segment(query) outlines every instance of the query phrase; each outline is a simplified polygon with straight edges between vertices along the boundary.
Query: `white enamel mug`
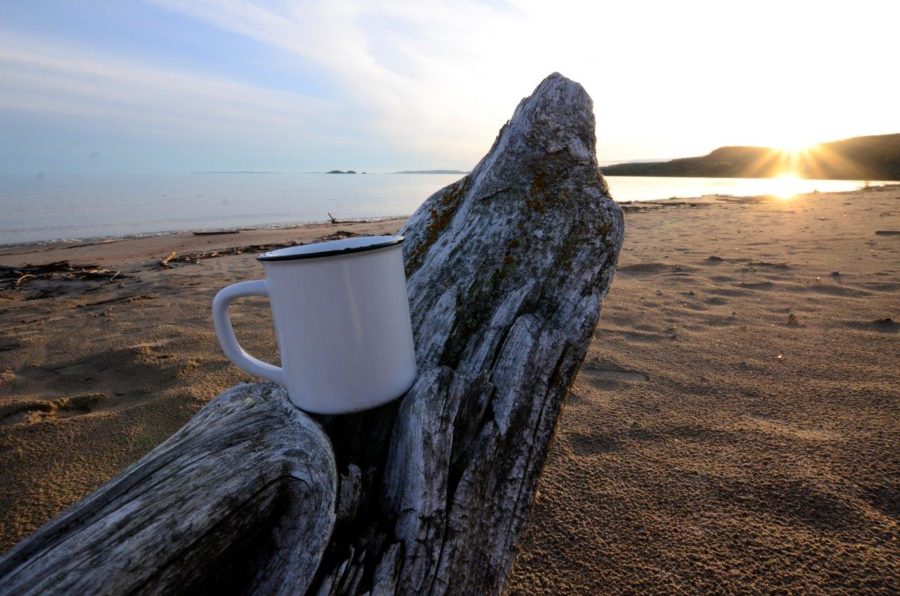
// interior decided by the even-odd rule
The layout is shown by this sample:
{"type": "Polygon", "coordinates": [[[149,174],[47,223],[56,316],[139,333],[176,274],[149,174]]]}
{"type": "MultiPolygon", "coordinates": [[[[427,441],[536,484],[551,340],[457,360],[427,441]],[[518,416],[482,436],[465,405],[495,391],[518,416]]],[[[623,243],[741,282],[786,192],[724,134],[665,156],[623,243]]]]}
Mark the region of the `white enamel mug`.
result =
{"type": "Polygon", "coordinates": [[[221,290],[214,299],[212,307],[213,320],[220,345],[228,359],[247,372],[285,386],[291,402],[299,408],[312,413],[330,414],[347,413],[372,408],[404,395],[417,375],[400,235],[352,238],[281,249],[259,255],[266,272],[266,279],[233,284],[221,290]],[[229,302],[243,296],[269,296],[282,367],[266,363],[247,354],[237,342],[228,313],[229,302]]]}

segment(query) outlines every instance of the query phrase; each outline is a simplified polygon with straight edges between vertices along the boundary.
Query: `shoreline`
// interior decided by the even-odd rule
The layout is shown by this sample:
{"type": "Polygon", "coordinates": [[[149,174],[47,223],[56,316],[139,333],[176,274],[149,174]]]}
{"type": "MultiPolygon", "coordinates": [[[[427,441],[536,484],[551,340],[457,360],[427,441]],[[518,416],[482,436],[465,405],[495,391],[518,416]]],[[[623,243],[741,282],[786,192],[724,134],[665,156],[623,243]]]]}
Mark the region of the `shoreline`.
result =
{"type": "MultiPolygon", "coordinates": [[[[90,244],[107,243],[152,237],[209,232],[226,228],[223,225],[172,230],[164,230],[126,234],[90,235],[55,239],[5,243],[0,243],[0,256],[11,254],[9,251],[32,252],[28,249],[45,246],[51,248],[64,245],[90,244]]],[[[621,205],[654,204],[675,201],[697,201],[720,198],[745,199],[759,199],[772,195],[760,194],[737,195],[731,194],[710,193],[697,196],[672,196],[664,198],[620,200],[613,199],[621,205]]],[[[253,232],[261,230],[285,230],[332,223],[326,219],[296,222],[277,222],[230,228],[245,232],[253,232]]],[[[841,191],[812,191],[808,193],[799,193],[798,197],[804,194],[843,194],[850,193],[887,191],[900,188],[900,182],[890,181],[878,181],[871,186],[841,191]]],[[[403,215],[369,216],[353,217],[340,220],[338,224],[372,223],[382,221],[408,218],[411,214],[403,215]]],[[[740,180],[770,180],[768,179],[736,179],[740,180]]]]}
{"type": "MultiPolygon", "coordinates": [[[[895,591],[900,567],[896,554],[900,403],[896,343],[900,328],[900,186],[883,190],[809,194],[786,200],[763,197],[706,197],[625,203],[625,240],[616,273],[588,351],[563,408],[519,546],[519,556],[506,587],[506,593],[702,592],[731,591],[895,591]]],[[[14,266],[66,260],[106,269],[106,276],[54,274],[0,284],[0,548],[2,552],[160,444],[224,388],[254,380],[228,362],[219,349],[210,318],[211,299],[223,286],[265,275],[253,252],[223,249],[315,241],[340,231],[363,235],[396,233],[406,218],[375,222],[307,224],[297,227],[200,236],[189,232],[82,245],[30,246],[23,253],[0,249],[0,265],[14,266]],[[160,267],[159,261],[172,252],[195,259],[160,267]]],[[[248,297],[231,307],[234,328],[245,350],[266,361],[278,361],[267,300],[248,297]]]]}
{"type": "Polygon", "coordinates": [[[0,244],[0,256],[11,254],[7,250],[22,250],[26,252],[32,252],[24,249],[43,247],[51,249],[62,248],[78,248],[124,241],[156,237],[186,235],[211,236],[270,230],[281,231],[321,225],[344,225],[372,223],[395,220],[406,220],[410,215],[392,215],[381,217],[365,217],[340,220],[334,223],[328,220],[320,220],[307,222],[263,224],[236,228],[206,227],[119,235],[91,236],[22,242],[0,244]]]}
{"type": "Polygon", "coordinates": [[[202,250],[217,250],[259,244],[274,244],[291,242],[294,238],[301,238],[300,242],[309,242],[345,228],[357,229],[366,234],[378,235],[387,230],[397,230],[408,217],[392,217],[355,220],[343,220],[337,223],[321,222],[271,227],[252,227],[240,229],[239,233],[195,234],[198,230],[95,239],[85,239],[37,243],[10,244],[0,247],[0,266],[17,266],[25,264],[28,258],[39,259],[44,262],[61,260],[84,261],[103,265],[118,264],[130,266],[147,260],[140,255],[164,257],[172,252],[181,253],[202,250]]]}

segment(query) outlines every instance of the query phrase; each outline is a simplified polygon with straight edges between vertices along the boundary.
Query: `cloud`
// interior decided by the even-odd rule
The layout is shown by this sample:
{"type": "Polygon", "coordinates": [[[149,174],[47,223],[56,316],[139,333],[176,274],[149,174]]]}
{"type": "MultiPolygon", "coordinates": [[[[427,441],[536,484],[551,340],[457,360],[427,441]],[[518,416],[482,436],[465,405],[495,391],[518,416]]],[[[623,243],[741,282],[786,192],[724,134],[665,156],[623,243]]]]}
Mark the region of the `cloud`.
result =
{"type": "Polygon", "coordinates": [[[898,9],[862,0],[851,14],[837,2],[796,3],[762,0],[741,12],[718,1],[588,3],[567,1],[455,2],[439,0],[265,2],[245,0],[149,0],[147,10],[192,25],[199,39],[216,36],[226,41],[202,56],[204,61],[229,61],[228,36],[237,36],[262,49],[279,66],[260,78],[242,69],[217,69],[231,77],[159,64],[151,46],[140,60],[113,53],[100,36],[76,44],[0,29],[0,115],[14,111],[57,115],[141,134],[177,139],[200,136],[212,143],[264,147],[313,168],[322,153],[346,154],[356,168],[471,167],[487,149],[516,103],[554,70],[581,82],[595,100],[601,161],[669,157],[701,153],[722,144],[778,142],[779,136],[807,137],[811,141],[882,132],[900,126],[895,106],[900,97],[877,58],[892,55],[892,28],[898,9]],[[265,82],[297,75],[301,82],[308,70],[327,78],[327,92],[273,90],[265,82]],[[877,81],[877,90],[859,88],[859,81],[877,81]],[[837,79],[836,71],[853,73],[853,81],[837,79]]]}
{"type": "Polygon", "coordinates": [[[470,166],[486,148],[519,99],[553,69],[536,74],[533,61],[526,58],[520,66],[515,59],[517,41],[512,34],[524,15],[509,6],[432,1],[412,2],[305,2],[300,5],[285,4],[278,9],[240,0],[215,1],[153,0],[153,4],[179,13],[212,26],[285,51],[314,62],[331,75],[343,92],[344,110],[363,116],[359,131],[367,137],[412,151],[428,152],[436,160],[465,161],[470,166]],[[509,63],[502,71],[486,67],[485,61],[509,63]],[[511,45],[499,37],[501,30],[511,45]]]}
{"type": "Polygon", "coordinates": [[[292,92],[269,89],[256,81],[227,79],[202,72],[186,72],[114,55],[97,43],[87,46],[0,29],[0,110],[35,112],[97,122],[123,131],[182,137],[192,132],[217,138],[238,133],[244,141],[290,145],[296,150],[313,152],[318,148],[356,148],[359,155],[393,153],[398,161],[388,167],[470,167],[483,153],[517,101],[540,80],[531,73],[512,95],[497,94],[507,77],[502,73],[485,74],[481,62],[490,49],[482,46],[488,32],[501,26],[500,19],[517,18],[515,11],[474,5],[462,9],[444,2],[380,4],[315,2],[283,7],[280,12],[248,2],[227,0],[221,2],[160,0],[151,4],[282,52],[287,72],[311,64],[329,76],[337,92],[324,99],[292,92]],[[290,64],[290,55],[302,59],[290,64]]]}
{"type": "Polygon", "coordinates": [[[286,127],[298,133],[327,137],[333,121],[334,105],[327,101],[283,92],[268,90],[202,74],[179,73],[121,60],[75,48],[41,43],[4,33],[0,38],[0,109],[47,112],[100,121],[130,129],[182,135],[187,131],[233,133],[252,133],[264,127],[286,127]]]}

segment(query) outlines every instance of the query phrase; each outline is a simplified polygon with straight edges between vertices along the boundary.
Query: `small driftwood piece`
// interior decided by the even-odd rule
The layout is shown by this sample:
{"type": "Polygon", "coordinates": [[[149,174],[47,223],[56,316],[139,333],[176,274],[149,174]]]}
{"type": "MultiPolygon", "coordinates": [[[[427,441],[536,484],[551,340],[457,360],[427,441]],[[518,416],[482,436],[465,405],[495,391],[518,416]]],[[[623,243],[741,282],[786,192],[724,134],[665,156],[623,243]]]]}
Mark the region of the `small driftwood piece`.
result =
{"type": "Polygon", "coordinates": [[[174,250],[167,255],[167,256],[163,258],[158,261],[158,266],[165,269],[170,268],[170,262],[177,258],[177,254],[174,250]]]}
{"type": "MultiPolygon", "coordinates": [[[[288,247],[296,246],[300,243],[293,241],[285,243],[258,244],[229,247],[215,250],[194,252],[178,255],[174,252],[165,259],[165,267],[170,268],[172,263],[187,263],[196,264],[202,260],[227,256],[251,253],[261,253],[288,247]]],[[[339,230],[331,234],[318,238],[317,241],[336,240],[356,236],[356,233],[345,230],[339,230]]],[[[160,267],[164,266],[161,260],[160,267]]]]}
{"type": "Polygon", "coordinates": [[[93,264],[72,264],[67,261],[58,261],[50,263],[37,265],[24,265],[17,267],[0,266],[0,289],[18,289],[35,280],[51,281],[102,280],[111,281],[119,277],[126,277],[119,272],[99,267],[93,264]]]}
{"type": "Polygon", "coordinates": [[[611,200],[596,161],[593,104],[581,86],[555,73],[522,101],[488,153],[468,176],[432,195],[402,228],[419,377],[403,398],[378,409],[351,415],[318,418],[331,442],[316,439],[315,425],[286,404],[284,394],[268,385],[242,386],[218,398],[184,429],[128,471],[15,548],[0,564],[0,585],[39,586],[58,592],[77,586],[87,591],[189,591],[228,566],[233,549],[256,553],[255,567],[227,579],[228,590],[259,593],[376,594],[476,594],[499,591],[508,573],[562,403],[584,357],[613,274],[623,235],[622,211],[611,200]],[[256,433],[242,424],[220,421],[214,405],[242,394],[237,410],[279,412],[282,424],[267,416],[269,433],[256,433]],[[309,505],[281,508],[269,504],[275,497],[251,497],[262,483],[252,480],[267,469],[273,485],[295,487],[301,496],[288,500],[309,505]],[[222,449],[236,441],[224,427],[256,444],[220,467],[202,463],[222,449]],[[227,521],[204,529],[179,523],[188,511],[199,521],[210,508],[227,521]],[[156,515],[133,521],[137,510],[123,494],[143,495],[156,515]],[[177,466],[166,469],[173,442],[195,450],[177,466]],[[272,457],[308,475],[297,485],[294,472],[275,474],[272,457]],[[326,506],[333,491],[332,447],[339,480],[335,510],[326,506]],[[248,539],[244,516],[256,520],[251,524],[265,540],[248,539]],[[293,436],[287,428],[304,429],[293,436]]]}
{"type": "Polygon", "coordinates": [[[214,593],[231,592],[236,584],[253,593],[302,593],[311,581],[332,530],[336,482],[334,462],[328,440],[316,423],[289,405],[280,388],[270,385],[237,385],[204,407],[185,427],[122,474],[17,545],[0,562],[0,594],[35,594],[214,593]]]}
{"type": "Polygon", "coordinates": [[[193,231],[193,236],[211,236],[226,235],[239,234],[241,230],[237,229],[232,229],[230,230],[211,230],[193,231]]]}

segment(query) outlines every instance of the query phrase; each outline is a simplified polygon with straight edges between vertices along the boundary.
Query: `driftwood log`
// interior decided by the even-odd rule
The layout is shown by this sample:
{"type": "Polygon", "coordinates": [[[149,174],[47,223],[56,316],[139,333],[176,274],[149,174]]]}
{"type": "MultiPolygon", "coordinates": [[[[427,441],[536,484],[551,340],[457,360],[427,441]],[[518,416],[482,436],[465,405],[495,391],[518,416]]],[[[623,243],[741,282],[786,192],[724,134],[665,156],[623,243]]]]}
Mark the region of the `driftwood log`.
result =
{"type": "Polygon", "coordinates": [[[0,594],[46,594],[201,593],[228,592],[234,584],[254,593],[302,592],[311,582],[333,526],[337,476],[329,442],[317,423],[289,404],[281,389],[270,385],[239,385],[218,396],[161,446],[18,545],[0,561],[0,594]]]}
{"type": "Polygon", "coordinates": [[[581,86],[555,73],[522,101],[488,153],[468,176],[432,195],[409,220],[402,232],[420,377],[403,398],[373,411],[313,419],[291,408],[280,388],[266,384],[237,386],[214,400],[178,433],[125,472],[16,547],[0,563],[0,584],[3,592],[171,592],[218,591],[327,594],[478,593],[499,591],[508,573],[564,397],[584,357],[612,277],[623,234],[622,212],[611,200],[596,161],[592,102],[581,86]]]}

